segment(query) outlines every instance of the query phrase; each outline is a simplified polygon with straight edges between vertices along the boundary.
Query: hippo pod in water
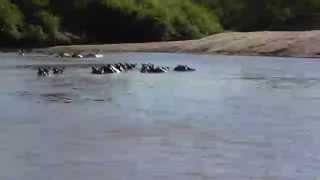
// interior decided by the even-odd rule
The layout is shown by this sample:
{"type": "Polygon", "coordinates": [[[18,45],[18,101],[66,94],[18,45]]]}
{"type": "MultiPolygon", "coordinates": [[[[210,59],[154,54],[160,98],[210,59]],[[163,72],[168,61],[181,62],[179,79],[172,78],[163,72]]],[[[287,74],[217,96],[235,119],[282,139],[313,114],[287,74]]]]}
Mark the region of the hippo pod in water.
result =
{"type": "Polygon", "coordinates": [[[56,67],[50,68],[52,67],[39,67],[38,70],[38,76],[51,76],[51,74],[56,74],[54,75],[63,74],[65,68],[63,67],[60,68],[56,67]]]}
{"type": "Polygon", "coordinates": [[[170,69],[169,67],[165,67],[155,66],[152,64],[142,64],[141,71],[139,72],[144,73],[165,73],[169,71],[170,69]]]}
{"type": "Polygon", "coordinates": [[[115,64],[110,64],[104,65],[100,67],[92,67],[92,74],[105,74],[118,73],[127,71],[132,70],[136,68],[136,64],[121,63],[117,63],[115,64]]]}
{"type": "Polygon", "coordinates": [[[113,65],[122,72],[125,71],[134,70],[136,68],[136,64],[122,63],[117,63],[113,65]]]}
{"type": "Polygon", "coordinates": [[[188,67],[190,66],[184,65],[179,65],[175,67],[174,70],[174,71],[181,72],[188,72],[195,71],[195,69],[188,67]]]}
{"type": "Polygon", "coordinates": [[[106,66],[96,67],[92,67],[92,74],[109,74],[116,73],[120,73],[121,71],[112,65],[104,65],[106,66]]]}

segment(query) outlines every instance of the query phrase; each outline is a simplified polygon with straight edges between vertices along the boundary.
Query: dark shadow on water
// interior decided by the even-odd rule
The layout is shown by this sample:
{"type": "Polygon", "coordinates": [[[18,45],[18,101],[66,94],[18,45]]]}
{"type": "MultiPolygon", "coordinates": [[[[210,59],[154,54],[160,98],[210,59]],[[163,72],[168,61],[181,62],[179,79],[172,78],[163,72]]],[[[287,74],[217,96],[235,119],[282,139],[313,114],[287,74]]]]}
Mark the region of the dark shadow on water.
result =
{"type": "Polygon", "coordinates": [[[318,78],[308,78],[300,77],[302,78],[292,77],[279,77],[275,76],[271,77],[261,76],[242,76],[239,78],[232,78],[234,79],[238,79],[246,81],[261,82],[270,88],[281,89],[303,88],[309,88],[317,85],[320,84],[320,79],[318,78]]]}
{"type": "Polygon", "coordinates": [[[72,103],[86,103],[90,102],[99,103],[111,103],[113,100],[113,98],[109,97],[108,98],[91,96],[90,97],[80,96],[76,94],[72,93],[38,93],[34,93],[27,91],[16,91],[18,92],[8,94],[11,96],[21,97],[28,101],[34,101],[38,103],[43,103],[47,102],[52,103],[61,103],[65,104],[72,103]]]}
{"type": "Polygon", "coordinates": [[[45,94],[41,94],[41,97],[45,99],[46,101],[53,102],[71,103],[73,102],[73,100],[71,96],[69,95],[71,94],[59,93],[47,93],[45,94]]]}

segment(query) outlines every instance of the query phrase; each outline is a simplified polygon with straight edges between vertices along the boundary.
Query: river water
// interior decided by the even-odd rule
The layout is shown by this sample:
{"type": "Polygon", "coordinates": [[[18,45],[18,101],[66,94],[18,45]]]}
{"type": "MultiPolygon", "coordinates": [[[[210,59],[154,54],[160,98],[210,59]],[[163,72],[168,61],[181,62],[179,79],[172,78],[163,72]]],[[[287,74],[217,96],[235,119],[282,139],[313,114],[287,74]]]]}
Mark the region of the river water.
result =
{"type": "Polygon", "coordinates": [[[320,61],[304,59],[257,57],[208,56],[204,55],[128,53],[124,54],[110,54],[99,60],[64,60],[51,57],[32,55],[20,58],[14,54],[0,54],[0,180],[152,180],[257,180],[315,180],[320,178],[320,61]],[[90,74],[90,68],[74,64],[122,62],[151,63],[172,66],[179,64],[187,64],[199,70],[191,73],[143,74],[134,72],[112,75],[95,76],[90,74]],[[64,75],[41,78],[37,77],[35,67],[40,64],[66,64],[67,68],[64,75]]]}

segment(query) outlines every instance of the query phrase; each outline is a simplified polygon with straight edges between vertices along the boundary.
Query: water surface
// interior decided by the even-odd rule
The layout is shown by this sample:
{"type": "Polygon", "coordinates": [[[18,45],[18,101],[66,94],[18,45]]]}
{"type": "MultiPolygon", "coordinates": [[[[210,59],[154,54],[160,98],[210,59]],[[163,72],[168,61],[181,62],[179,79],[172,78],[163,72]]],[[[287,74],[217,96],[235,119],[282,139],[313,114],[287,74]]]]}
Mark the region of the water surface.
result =
{"type": "Polygon", "coordinates": [[[0,160],[0,179],[7,180],[146,180],[152,179],[189,180],[217,179],[222,180],[250,180],[257,179],[276,180],[313,180],[320,177],[320,110],[320,62],[314,60],[281,58],[214,56],[177,54],[152,54],[127,53],[106,55],[103,59],[86,61],[59,59],[34,54],[19,58],[14,54],[0,54],[0,160]],[[116,75],[95,76],[90,74],[90,69],[83,66],[72,66],[76,64],[106,63],[121,62],[152,63],[171,66],[182,64],[190,65],[199,70],[192,73],[143,74],[133,72],[116,75]],[[68,66],[65,75],[45,78],[37,77],[35,68],[42,64],[62,64],[68,66]]]}

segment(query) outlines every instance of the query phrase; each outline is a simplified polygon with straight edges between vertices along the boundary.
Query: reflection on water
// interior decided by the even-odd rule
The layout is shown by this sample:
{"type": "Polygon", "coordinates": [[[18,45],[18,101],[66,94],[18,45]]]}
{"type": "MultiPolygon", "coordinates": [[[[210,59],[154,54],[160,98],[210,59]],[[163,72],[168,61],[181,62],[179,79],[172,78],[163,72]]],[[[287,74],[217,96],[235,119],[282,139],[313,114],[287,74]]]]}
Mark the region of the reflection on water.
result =
{"type": "Polygon", "coordinates": [[[283,89],[302,88],[310,88],[319,84],[320,80],[320,79],[312,78],[307,78],[287,77],[273,77],[253,76],[241,76],[240,79],[242,80],[261,81],[267,86],[271,88],[279,89],[283,89]]]}
{"type": "Polygon", "coordinates": [[[67,94],[63,93],[50,93],[48,94],[42,94],[41,96],[45,98],[48,101],[57,102],[70,103],[72,102],[72,98],[69,98],[71,97],[67,94]]]}
{"type": "Polygon", "coordinates": [[[320,176],[320,142],[319,135],[320,77],[320,62],[299,59],[247,57],[211,56],[176,54],[131,54],[107,54],[104,59],[85,61],[75,67],[79,60],[64,60],[41,56],[17,57],[12,54],[1,54],[0,73],[0,160],[0,179],[11,180],[40,180],[44,179],[57,180],[110,180],[130,179],[135,180],[164,179],[188,180],[201,179],[219,179],[223,180],[238,179],[277,179],[286,180],[315,179],[320,176]],[[179,64],[187,64],[199,70],[192,73],[179,73],[173,72],[157,75],[134,72],[113,75],[97,76],[91,75],[87,64],[107,63],[112,62],[152,63],[171,66],[179,64]],[[44,64],[65,64],[67,68],[64,75],[45,78],[37,77],[34,68],[44,64]]]}

